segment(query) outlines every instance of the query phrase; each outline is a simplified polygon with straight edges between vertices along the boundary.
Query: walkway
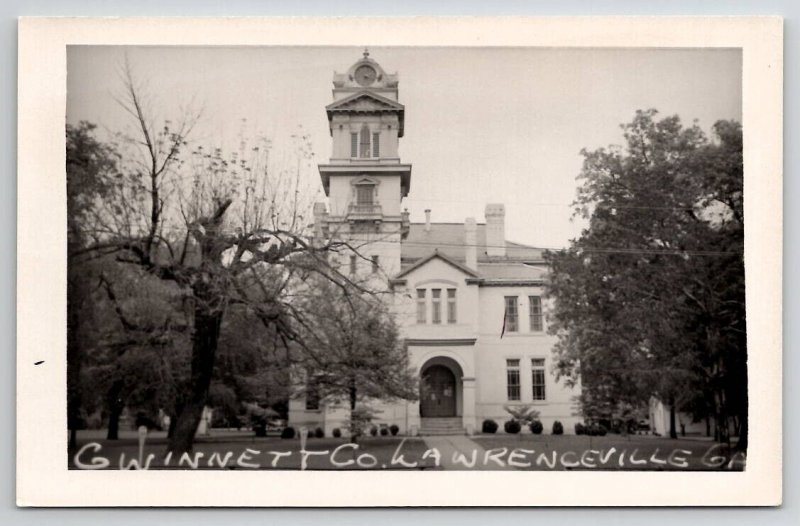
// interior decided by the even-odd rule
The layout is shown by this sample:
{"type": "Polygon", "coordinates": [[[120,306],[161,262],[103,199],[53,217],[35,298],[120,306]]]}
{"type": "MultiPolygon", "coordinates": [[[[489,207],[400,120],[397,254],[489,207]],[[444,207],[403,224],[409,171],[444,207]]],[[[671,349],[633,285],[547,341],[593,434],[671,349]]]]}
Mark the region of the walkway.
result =
{"type": "Polygon", "coordinates": [[[422,436],[428,448],[437,450],[441,455],[441,467],[446,470],[463,470],[467,469],[482,470],[513,470],[514,468],[505,465],[501,466],[491,458],[487,458],[485,449],[474,441],[463,435],[455,436],[422,436]]]}

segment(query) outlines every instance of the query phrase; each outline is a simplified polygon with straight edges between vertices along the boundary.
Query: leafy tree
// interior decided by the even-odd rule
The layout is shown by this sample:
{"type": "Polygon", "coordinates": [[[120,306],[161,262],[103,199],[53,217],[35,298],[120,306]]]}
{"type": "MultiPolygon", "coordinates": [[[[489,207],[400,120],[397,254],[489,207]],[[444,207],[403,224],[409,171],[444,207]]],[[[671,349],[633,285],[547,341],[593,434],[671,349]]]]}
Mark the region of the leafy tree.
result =
{"type": "Polygon", "coordinates": [[[92,341],[82,349],[84,364],[82,376],[82,389],[86,395],[83,406],[85,411],[93,412],[99,409],[107,416],[109,440],[117,439],[121,415],[124,408],[154,416],[161,408],[170,407],[180,381],[186,377],[188,365],[188,334],[185,317],[174,303],[180,299],[174,291],[164,287],[146,272],[110,261],[105,261],[90,298],[98,311],[91,321],[92,341]]]}
{"type": "Polygon", "coordinates": [[[291,390],[289,349],[283,345],[274,327],[264,325],[260,319],[247,309],[233,306],[223,322],[214,374],[209,395],[209,403],[215,410],[215,416],[232,424],[243,425],[240,415],[249,415],[255,411],[259,417],[266,411],[286,419],[291,390]]]}
{"type": "Polygon", "coordinates": [[[315,391],[315,395],[347,402],[352,412],[359,400],[371,398],[390,399],[417,399],[417,382],[408,362],[408,355],[400,340],[397,325],[387,306],[379,295],[357,294],[321,281],[300,302],[301,308],[307,312],[302,349],[299,355],[298,365],[308,378],[307,386],[315,391]]]}
{"type": "MultiPolygon", "coordinates": [[[[66,160],[68,253],[72,253],[86,245],[89,235],[88,226],[91,222],[92,203],[108,194],[112,180],[117,174],[118,153],[112,147],[98,141],[94,136],[95,125],[82,121],[76,126],[66,125],[66,160]]],[[[92,343],[89,327],[95,312],[94,303],[90,300],[92,283],[98,273],[98,265],[92,260],[79,261],[68,258],[67,293],[67,398],[68,428],[70,432],[70,445],[74,446],[76,442],[76,431],[82,425],[81,410],[82,401],[81,380],[81,371],[85,356],[83,351],[92,343]]]]}
{"type": "MultiPolygon", "coordinates": [[[[737,123],[721,121],[714,126],[714,138],[710,141],[696,125],[684,128],[677,116],[657,120],[655,110],[639,111],[632,122],[623,126],[626,146],[585,151],[575,212],[588,220],[588,226],[567,250],[549,252],[545,256],[553,268],[547,291],[554,300],[552,331],[557,335],[558,373],[582,385],[581,403],[588,417],[612,419],[622,405],[641,406],[654,396],[669,403],[672,410],[670,433],[675,437],[674,410],[699,396],[706,397],[720,429],[728,427],[728,415],[735,414],[740,422],[747,422],[745,344],[741,128],[737,123]]],[[[746,427],[741,427],[739,446],[746,446],[746,427]]]]}

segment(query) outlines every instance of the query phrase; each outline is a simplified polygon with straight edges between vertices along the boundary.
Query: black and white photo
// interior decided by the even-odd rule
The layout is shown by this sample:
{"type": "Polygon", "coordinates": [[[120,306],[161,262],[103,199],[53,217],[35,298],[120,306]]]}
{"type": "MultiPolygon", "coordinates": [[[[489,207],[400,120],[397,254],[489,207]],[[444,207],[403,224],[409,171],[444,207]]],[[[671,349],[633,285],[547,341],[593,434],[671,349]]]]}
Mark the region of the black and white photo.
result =
{"type": "Polygon", "coordinates": [[[297,472],[319,484],[333,485],[342,472],[436,480],[443,473],[525,473],[540,484],[550,476],[646,472],[648,477],[757,476],[765,471],[762,413],[753,413],[753,389],[770,370],[753,366],[781,354],[752,333],[767,334],[762,313],[752,312],[759,283],[748,244],[771,224],[764,197],[781,174],[747,175],[763,153],[745,149],[751,142],[747,105],[747,49],[742,45],[598,45],[596,37],[580,45],[472,45],[386,42],[374,35],[343,46],[320,42],[249,45],[70,42],[65,45],[62,222],[63,233],[64,349],[47,349],[38,370],[63,360],[59,391],[65,415],[47,414],[64,425],[61,450],[48,453],[73,478],[86,471],[114,471],[117,477],[211,476],[219,471],[275,477],[297,472]]]}

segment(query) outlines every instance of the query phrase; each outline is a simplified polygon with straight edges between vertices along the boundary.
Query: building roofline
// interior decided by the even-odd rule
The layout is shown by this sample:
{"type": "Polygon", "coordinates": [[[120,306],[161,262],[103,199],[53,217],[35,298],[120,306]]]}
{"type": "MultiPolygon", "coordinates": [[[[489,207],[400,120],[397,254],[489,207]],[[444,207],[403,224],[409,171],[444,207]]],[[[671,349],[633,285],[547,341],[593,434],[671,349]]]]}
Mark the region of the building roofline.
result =
{"type": "Polygon", "coordinates": [[[475,271],[444,255],[436,250],[428,256],[418,261],[408,268],[404,270],[394,277],[393,280],[400,280],[405,276],[417,269],[423,266],[433,259],[438,258],[468,275],[475,278],[479,277],[475,271]]]}

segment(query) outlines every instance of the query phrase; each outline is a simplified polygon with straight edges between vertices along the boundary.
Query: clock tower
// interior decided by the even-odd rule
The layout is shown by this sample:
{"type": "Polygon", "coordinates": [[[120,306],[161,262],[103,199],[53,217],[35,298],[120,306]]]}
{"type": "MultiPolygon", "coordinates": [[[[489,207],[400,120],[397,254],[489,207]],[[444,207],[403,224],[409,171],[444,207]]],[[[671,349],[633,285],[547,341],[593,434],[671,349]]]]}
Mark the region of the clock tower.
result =
{"type": "Polygon", "coordinates": [[[404,106],[398,102],[398,78],[396,74],[388,74],[365,50],[361,59],[356,62],[344,73],[335,73],[333,79],[333,102],[326,107],[332,143],[331,157],[328,163],[318,165],[325,194],[329,199],[329,209],[322,203],[317,203],[314,210],[316,235],[323,238],[333,237],[350,240],[358,250],[358,255],[342,262],[350,265],[349,271],[363,277],[367,273],[380,274],[384,279],[400,272],[400,242],[407,235],[409,226],[408,212],[401,212],[401,201],[410,192],[411,164],[402,164],[398,151],[399,140],[404,134],[404,106]]]}

